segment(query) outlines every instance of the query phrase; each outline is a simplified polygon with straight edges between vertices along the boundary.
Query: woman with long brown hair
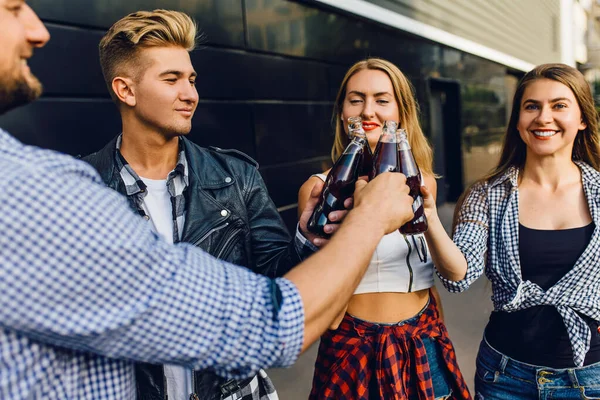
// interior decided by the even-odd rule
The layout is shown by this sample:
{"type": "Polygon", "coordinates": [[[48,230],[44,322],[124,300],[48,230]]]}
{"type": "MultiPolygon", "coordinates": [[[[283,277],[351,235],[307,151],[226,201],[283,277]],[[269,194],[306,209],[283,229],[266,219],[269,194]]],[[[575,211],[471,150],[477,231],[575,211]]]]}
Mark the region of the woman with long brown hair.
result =
{"type": "MultiPolygon", "coordinates": [[[[377,247],[367,271],[349,303],[346,310],[321,338],[310,399],[429,399],[440,398],[469,399],[470,395],[456,363],[455,353],[440,315],[433,279],[433,266],[423,235],[404,236],[397,231],[384,237],[377,247]]],[[[358,62],[349,69],[343,80],[335,103],[334,116],[336,128],[332,156],[333,161],[338,158],[349,142],[346,122],[349,117],[361,116],[370,147],[375,149],[385,121],[395,121],[407,131],[409,141],[425,182],[435,194],[435,180],[432,168],[432,152],[418,122],[417,106],[411,84],[397,67],[388,61],[373,58],[358,62]]],[[[310,177],[300,190],[298,205],[301,213],[317,180],[325,180],[326,172],[310,177]]]]}
{"type": "Polygon", "coordinates": [[[474,184],[458,203],[452,242],[439,223],[431,190],[424,189],[426,213],[430,222],[426,236],[434,262],[445,286],[452,292],[462,292],[485,271],[492,284],[494,308],[479,348],[475,386],[478,398],[527,399],[571,398],[600,398],[600,230],[600,151],[597,114],[589,86],[580,71],[562,64],[545,64],[537,67],[525,75],[518,85],[499,163],[489,175],[474,184]]]}

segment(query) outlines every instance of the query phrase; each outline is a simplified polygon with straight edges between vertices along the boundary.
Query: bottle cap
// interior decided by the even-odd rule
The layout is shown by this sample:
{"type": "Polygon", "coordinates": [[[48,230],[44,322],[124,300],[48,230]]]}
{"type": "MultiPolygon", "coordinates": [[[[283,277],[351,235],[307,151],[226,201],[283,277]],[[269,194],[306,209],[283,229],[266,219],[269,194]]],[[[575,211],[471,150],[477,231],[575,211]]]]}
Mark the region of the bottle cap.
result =
{"type": "Polygon", "coordinates": [[[395,132],[397,128],[398,124],[396,121],[390,120],[388,121],[384,121],[384,125],[383,128],[384,132],[386,130],[389,132],[395,132]]]}
{"type": "Polygon", "coordinates": [[[349,139],[353,139],[356,136],[362,136],[366,137],[366,134],[363,128],[362,123],[362,119],[359,115],[354,117],[349,117],[348,120],[348,135],[349,139]]]}

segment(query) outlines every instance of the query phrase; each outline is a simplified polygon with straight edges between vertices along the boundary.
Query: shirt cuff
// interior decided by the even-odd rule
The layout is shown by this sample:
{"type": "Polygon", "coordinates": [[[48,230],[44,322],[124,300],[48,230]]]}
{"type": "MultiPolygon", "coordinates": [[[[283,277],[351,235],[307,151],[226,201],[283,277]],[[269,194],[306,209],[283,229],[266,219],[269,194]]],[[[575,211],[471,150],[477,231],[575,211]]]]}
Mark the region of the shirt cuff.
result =
{"type": "Polygon", "coordinates": [[[298,290],[292,282],[284,278],[275,279],[282,294],[282,303],[279,312],[279,341],[281,348],[281,354],[278,360],[271,367],[289,367],[295,363],[301,351],[304,338],[304,311],[302,299],[298,290]]]}
{"type": "Polygon", "coordinates": [[[298,223],[297,226],[294,243],[297,251],[302,257],[307,251],[311,253],[318,251],[318,247],[311,243],[302,233],[299,227],[298,223]]]}
{"type": "Polygon", "coordinates": [[[459,293],[464,291],[469,288],[470,284],[466,277],[459,281],[453,281],[446,278],[442,276],[440,272],[436,268],[436,273],[444,287],[446,288],[448,292],[453,293],[459,293]]]}

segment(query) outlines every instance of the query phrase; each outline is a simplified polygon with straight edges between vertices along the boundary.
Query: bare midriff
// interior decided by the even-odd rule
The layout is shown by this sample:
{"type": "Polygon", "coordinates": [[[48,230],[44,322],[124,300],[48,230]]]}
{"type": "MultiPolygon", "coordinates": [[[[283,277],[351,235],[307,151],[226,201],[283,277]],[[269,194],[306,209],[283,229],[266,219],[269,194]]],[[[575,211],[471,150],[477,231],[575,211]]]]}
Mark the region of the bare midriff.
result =
{"type": "Polygon", "coordinates": [[[348,305],[347,313],[364,320],[372,322],[387,323],[394,323],[411,318],[417,314],[424,308],[428,301],[429,297],[429,289],[426,289],[409,293],[395,293],[391,292],[358,294],[352,296],[348,305]]]}

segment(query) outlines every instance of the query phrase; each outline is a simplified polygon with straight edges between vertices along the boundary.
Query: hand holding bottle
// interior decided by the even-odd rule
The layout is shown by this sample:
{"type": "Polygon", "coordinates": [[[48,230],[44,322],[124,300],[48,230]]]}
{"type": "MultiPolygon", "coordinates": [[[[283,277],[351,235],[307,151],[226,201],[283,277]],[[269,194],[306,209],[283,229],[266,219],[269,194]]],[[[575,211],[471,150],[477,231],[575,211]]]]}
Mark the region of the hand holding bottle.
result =
{"type": "Polygon", "coordinates": [[[422,177],[418,166],[414,158],[408,138],[407,133],[403,128],[396,131],[397,139],[398,158],[399,166],[398,171],[404,174],[407,180],[407,184],[410,188],[410,193],[414,200],[413,206],[414,218],[408,223],[400,228],[401,233],[407,235],[419,234],[427,231],[428,227],[427,217],[424,210],[423,200],[420,189],[422,182],[422,177]]]}
{"type": "Polygon", "coordinates": [[[413,203],[413,197],[409,195],[410,189],[406,183],[406,177],[402,174],[396,173],[384,172],[376,177],[368,183],[363,180],[359,180],[356,184],[354,195],[354,208],[350,213],[350,215],[364,214],[369,217],[369,226],[374,229],[382,228],[384,233],[388,234],[392,232],[413,219],[414,215],[412,207],[413,203]]]}
{"type": "MultiPolygon", "coordinates": [[[[319,201],[325,183],[320,180],[316,179],[305,206],[299,218],[299,227],[302,234],[313,244],[318,247],[324,247],[329,241],[329,239],[313,234],[307,229],[307,225],[312,214],[319,201]]],[[[329,236],[334,234],[339,229],[341,221],[343,220],[353,205],[353,198],[349,198],[344,202],[345,210],[339,210],[330,212],[327,217],[333,223],[324,225],[323,230],[329,236]]]]}
{"type": "Polygon", "coordinates": [[[418,166],[415,162],[407,136],[405,129],[397,129],[398,124],[394,121],[385,121],[382,134],[377,144],[374,154],[373,170],[372,175],[377,176],[382,173],[387,171],[392,172],[400,172],[405,176],[406,182],[410,189],[410,193],[414,200],[413,206],[414,218],[406,224],[400,228],[400,232],[405,235],[411,235],[423,233],[427,230],[428,226],[426,216],[424,213],[423,200],[420,194],[421,179],[422,179],[418,166]]]}
{"type": "Polygon", "coordinates": [[[315,235],[320,236],[327,239],[331,237],[331,233],[325,231],[325,226],[335,222],[328,219],[332,212],[345,210],[347,200],[352,197],[356,181],[363,172],[368,172],[368,164],[365,166],[364,162],[368,147],[368,141],[362,126],[362,121],[360,117],[352,117],[348,119],[352,139],[341,155],[336,161],[326,177],[325,186],[322,191],[319,202],[314,208],[313,213],[308,221],[307,226],[308,231],[315,235]]]}

